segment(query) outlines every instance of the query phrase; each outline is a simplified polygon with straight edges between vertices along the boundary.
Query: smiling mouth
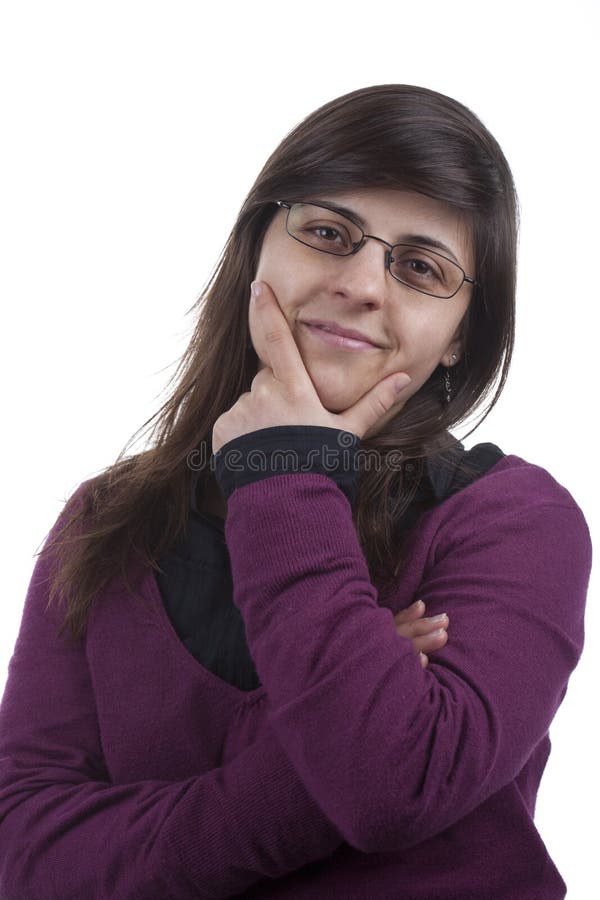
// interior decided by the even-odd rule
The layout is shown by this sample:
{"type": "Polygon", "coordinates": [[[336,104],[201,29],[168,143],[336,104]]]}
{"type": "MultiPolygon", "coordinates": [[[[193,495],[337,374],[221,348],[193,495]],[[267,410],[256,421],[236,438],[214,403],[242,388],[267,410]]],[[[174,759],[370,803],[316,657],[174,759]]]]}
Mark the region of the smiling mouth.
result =
{"type": "Polygon", "coordinates": [[[354,338],[339,334],[326,326],[318,325],[313,325],[305,322],[301,322],[304,328],[315,337],[330,345],[338,348],[342,350],[370,350],[381,349],[376,345],[366,340],[354,338]]]}

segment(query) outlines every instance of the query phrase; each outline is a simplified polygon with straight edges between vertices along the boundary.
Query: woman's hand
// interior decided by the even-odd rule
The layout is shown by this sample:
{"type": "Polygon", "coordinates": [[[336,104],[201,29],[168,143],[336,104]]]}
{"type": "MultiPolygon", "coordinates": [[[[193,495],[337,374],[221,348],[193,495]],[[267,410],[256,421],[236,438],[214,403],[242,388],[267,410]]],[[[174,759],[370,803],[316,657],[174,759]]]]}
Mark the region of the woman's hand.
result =
{"type": "Polygon", "coordinates": [[[329,412],[322,404],[308,373],[286,319],[271,288],[265,282],[254,282],[253,287],[259,286],[259,294],[253,293],[252,301],[259,325],[263,332],[268,355],[268,365],[258,371],[252,382],[251,390],[241,395],[233,406],[216,420],[212,434],[212,451],[216,454],[223,445],[237,437],[253,431],[275,426],[292,425],[312,425],[329,427],[353,433],[360,438],[397,404],[404,402],[403,393],[411,379],[406,373],[398,372],[387,376],[366,393],[351,407],[338,414],[329,412]]]}
{"type": "Polygon", "coordinates": [[[397,633],[412,641],[415,652],[419,653],[421,662],[424,668],[428,665],[428,658],[427,653],[440,649],[446,644],[448,638],[447,631],[449,620],[447,614],[424,619],[425,607],[424,601],[418,601],[394,616],[397,633]]]}

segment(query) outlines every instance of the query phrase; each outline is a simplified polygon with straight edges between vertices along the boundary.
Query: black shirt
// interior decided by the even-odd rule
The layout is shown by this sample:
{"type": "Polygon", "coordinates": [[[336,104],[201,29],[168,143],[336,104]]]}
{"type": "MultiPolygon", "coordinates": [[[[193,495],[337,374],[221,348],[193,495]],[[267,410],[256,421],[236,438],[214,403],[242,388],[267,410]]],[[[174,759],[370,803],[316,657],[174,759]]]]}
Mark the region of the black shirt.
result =
{"type": "MultiPolygon", "coordinates": [[[[198,472],[191,483],[189,518],[185,537],[176,548],[158,561],[163,573],[157,573],[158,584],[168,616],[176,632],[191,654],[205,667],[221,679],[246,692],[254,690],[261,685],[246,643],[244,621],[234,603],[230,564],[222,519],[200,512],[197,505],[198,472]]],[[[355,498],[359,468],[360,442],[354,435],[328,428],[301,426],[278,426],[245,435],[229,443],[216,457],[216,478],[225,500],[239,486],[286,471],[319,472],[333,478],[352,504],[355,498]],[[282,445],[294,452],[283,457],[281,453],[282,445]]],[[[439,503],[484,473],[505,455],[495,444],[482,443],[467,452],[457,440],[448,454],[427,459],[417,492],[405,516],[407,528],[411,526],[423,511],[439,503]]]]}

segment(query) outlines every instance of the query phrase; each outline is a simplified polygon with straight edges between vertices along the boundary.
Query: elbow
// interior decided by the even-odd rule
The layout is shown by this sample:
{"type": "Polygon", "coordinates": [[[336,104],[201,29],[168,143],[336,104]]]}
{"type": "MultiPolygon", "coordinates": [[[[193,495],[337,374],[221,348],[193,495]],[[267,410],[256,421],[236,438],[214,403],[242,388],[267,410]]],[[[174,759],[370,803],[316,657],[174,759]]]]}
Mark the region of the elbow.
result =
{"type": "Polygon", "coordinates": [[[409,792],[405,792],[402,800],[392,791],[387,790],[382,793],[371,790],[365,795],[353,798],[352,806],[346,804],[343,811],[337,807],[336,825],[345,842],[362,853],[395,852],[416,844],[432,836],[440,830],[439,807],[436,814],[421,792],[415,792],[411,798],[409,792]],[[398,799],[393,802],[394,795],[398,799]]]}
{"type": "Polygon", "coordinates": [[[348,844],[358,851],[368,854],[401,851],[419,843],[434,835],[440,830],[437,824],[434,824],[430,817],[415,816],[391,816],[390,814],[374,815],[374,811],[370,808],[369,815],[358,815],[351,828],[346,829],[344,838],[348,844]]]}
{"type": "Polygon", "coordinates": [[[373,792],[360,803],[344,838],[350,845],[364,853],[395,852],[405,850],[437,835],[468,814],[500,787],[492,776],[493,767],[486,773],[478,768],[452,774],[455,777],[418,780],[410,791],[408,772],[404,773],[403,789],[395,791],[388,782],[385,792],[373,792]]]}

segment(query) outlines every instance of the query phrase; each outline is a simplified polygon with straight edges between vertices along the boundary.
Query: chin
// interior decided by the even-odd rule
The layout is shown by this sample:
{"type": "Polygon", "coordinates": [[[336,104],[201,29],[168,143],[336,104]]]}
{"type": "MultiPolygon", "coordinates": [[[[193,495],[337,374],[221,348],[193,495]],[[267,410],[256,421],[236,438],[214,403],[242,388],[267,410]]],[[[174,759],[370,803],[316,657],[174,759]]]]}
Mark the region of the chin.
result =
{"type": "Polygon", "coordinates": [[[329,382],[319,379],[315,379],[310,375],[320,400],[325,409],[333,413],[340,413],[346,410],[355,404],[362,395],[360,392],[348,390],[348,385],[341,385],[337,388],[329,382]]]}

